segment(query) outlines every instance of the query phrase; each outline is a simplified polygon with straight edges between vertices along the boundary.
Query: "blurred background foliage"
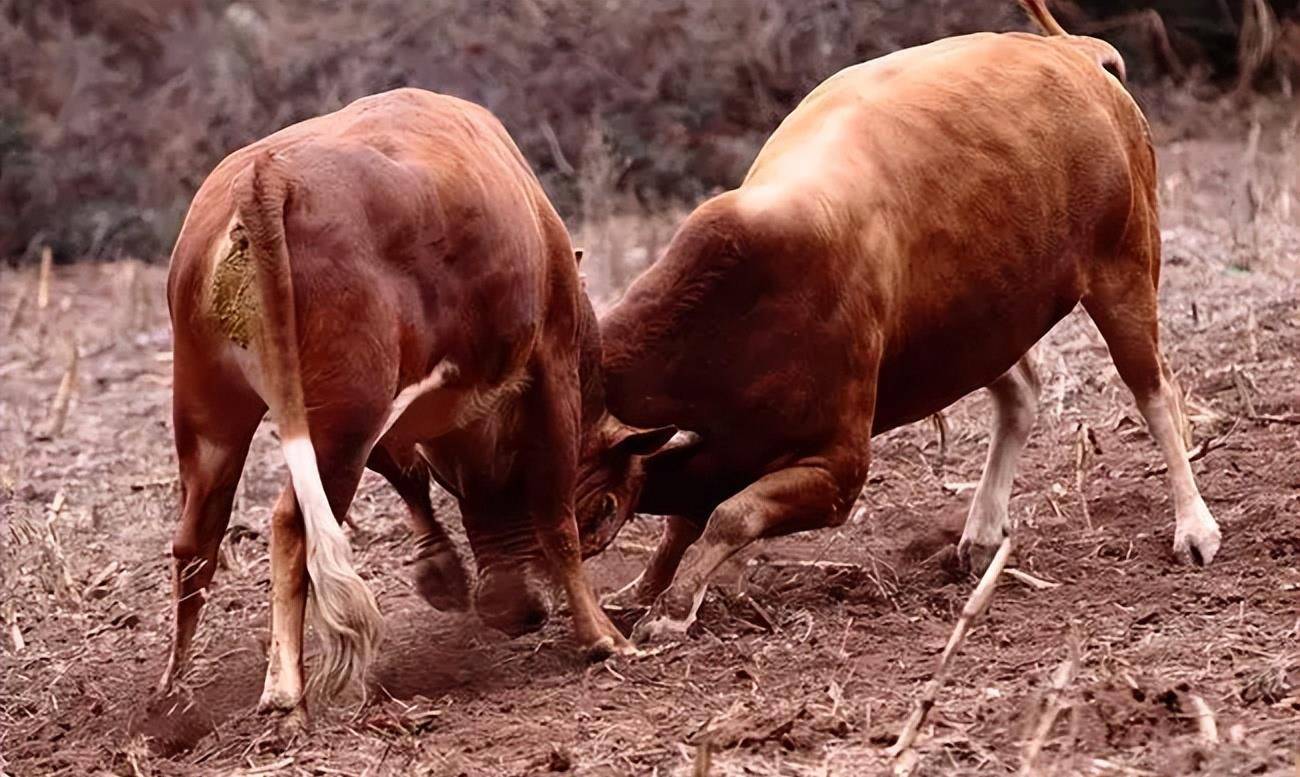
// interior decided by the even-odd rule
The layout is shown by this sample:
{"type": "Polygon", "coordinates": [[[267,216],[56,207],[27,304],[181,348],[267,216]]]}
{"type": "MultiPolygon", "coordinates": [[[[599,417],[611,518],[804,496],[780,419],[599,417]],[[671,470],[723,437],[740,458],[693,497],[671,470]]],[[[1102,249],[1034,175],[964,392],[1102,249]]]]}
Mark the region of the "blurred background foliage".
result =
{"type": "MultiPolygon", "coordinates": [[[[335,109],[362,95],[409,84],[453,94],[487,105],[507,126],[573,227],[625,211],[669,209],[738,182],[763,139],[810,88],[839,68],[895,49],[969,31],[1029,28],[1013,0],[286,0],[253,3],[224,0],[0,0],[0,260],[29,261],[45,243],[61,258],[165,257],[193,194],[205,176],[227,153],[290,123],[335,109]]],[[[1205,97],[1263,91],[1293,100],[1292,83],[1300,74],[1300,0],[1054,0],[1052,8],[1068,30],[1106,37],[1122,49],[1140,94],[1193,90],[1205,97]]]]}

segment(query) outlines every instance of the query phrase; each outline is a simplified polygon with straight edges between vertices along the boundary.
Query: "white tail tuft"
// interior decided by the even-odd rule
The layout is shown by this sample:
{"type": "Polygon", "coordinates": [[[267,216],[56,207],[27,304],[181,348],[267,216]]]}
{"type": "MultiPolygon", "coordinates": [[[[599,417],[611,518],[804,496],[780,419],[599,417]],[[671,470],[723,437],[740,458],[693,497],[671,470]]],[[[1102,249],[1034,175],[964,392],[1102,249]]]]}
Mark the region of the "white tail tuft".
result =
{"type": "Polygon", "coordinates": [[[375,598],[353,567],[349,543],[329,503],[319,472],[314,449],[308,436],[284,438],[282,450],[290,471],[293,487],[304,518],[306,538],[307,568],[312,593],[309,610],[322,644],[322,667],[312,678],[326,696],[333,695],[355,680],[363,679],[379,639],[382,620],[375,598]]]}

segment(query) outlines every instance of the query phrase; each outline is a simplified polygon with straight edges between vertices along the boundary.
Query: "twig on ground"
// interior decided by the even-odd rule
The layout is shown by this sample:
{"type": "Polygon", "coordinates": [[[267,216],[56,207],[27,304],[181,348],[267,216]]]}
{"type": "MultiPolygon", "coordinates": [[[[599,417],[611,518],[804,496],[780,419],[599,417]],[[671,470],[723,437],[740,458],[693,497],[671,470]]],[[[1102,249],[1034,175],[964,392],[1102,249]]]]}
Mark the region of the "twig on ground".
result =
{"type": "Polygon", "coordinates": [[[1085,489],[1086,473],[1092,454],[1099,451],[1099,446],[1092,430],[1087,424],[1080,422],[1077,426],[1077,432],[1075,449],[1076,486],[1079,496],[1082,513],[1089,532],[1093,530],[1085,489]]]}
{"type": "Polygon", "coordinates": [[[805,568],[828,569],[861,569],[862,565],[858,563],[826,560],[774,560],[751,558],[746,561],[746,566],[769,568],[805,568]]]}
{"type": "Polygon", "coordinates": [[[44,440],[51,440],[59,436],[62,432],[68,416],[72,395],[76,387],[79,355],[79,351],[75,336],[69,338],[69,357],[68,364],[63,377],[51,403],[50,410],[43,429],[37,434],[37,439],[44,440]]]}
{"type": "Polygon", "coordinates": [[[934,674],[925,687],[896,741],[886,752],[895,763],[895,774],[908,774],[915,765],[917,756],[911,750],[919,731],[930,711],[934,706],[951,664],[953,656],[960,647],[973,621],[985,611],[991,601],[998,579],[1005,566],[1011,550],[1011,539],[1005,537],[992,561],[966,603],[953,631],[938,660],[934,674]]]}
{"type": "Polygon", "coordinates": [[[1253,362],[1259,362],[1260,358],[1260,348],[1257,334],[1258,324],[1253,307],[1249,309],[1246,324],[1249,348],[1253,362]]]}
{"type": "Polygon", "coordinates": [[[1253,420],[1275,423],[1283,423],[1287,424],[1300,425],[1300,414],[1288,414],[1284,415],[1276,414],[1255,414],[1253,420]]]}
{"type": "Polygon", "coordinates": [[[1036,764],[1038,756],[1057,717],[1065,705],[1061,698],[1066,687],[1077,673],[1080,661],[1080,648],[1077,640],[1072,634],[1069,644],[1069,655],[1053,672],[1050,684],[1042,698],[1039,716],[1032,735],[1022,750],[1022,764],[1019,774],[1027,776],[1038,773],[1036,764]]]}
{"type": "Polygon", "coordinates": [[[43,540],[46,553],[52,567],[57,569],[59,576],[54,586],[55,590],[62,588],[68,597],[76,601],[81,601],[80,593],[74,582],[55,524],[57,518],[66,502],[64,491],[58,491],[48,507],[43,540]]]}
{"type": "Polygon", "coordinates": [[[774,620],[768,612],[756,601],[748,593],[742,593],[740,596],[760,618],[764,627],[769,631],[775,633],[779,630],[774,620]]]}
{"type": "Polygon", "coordinates": [[[29,282],[22,285],[14,302],[6,326],[6,333],[11,334],[16,331],[20,324],[31,294],[31,284],[29,282]]]}
{"type": "Polygon", "coordinates": [[[1258,413],[1251,396],[1251,389],[1247,384],[1245,375],[1239,367],[1234,365],[1232,375],[1235,387],[1239,397],[1245,409],[1247,416],[1253,419],[1258,417],[1258,413]]]}
{"type": "Polygon", "coordinates": [[[1061,586],[1061,583],[1050,581],[1036,577],[1019,569],[1013,568],[1006,568],[1005,573],[1010,576],[1034,589],[1041,590],[1050,590],[1061,586]]]}
{"type": "Polygon", "coordinates": [[[48,308],[51,294],[52,266],[52,249],[47,246],[42,249],[37,294],[37,310],[43,313],[48,308]]]}
{"type": "Polygon", "coordinates": [[[693,773],[694,777],[707,777],[711,768],[712,741],[707,738],[696,747],[693,769],[693,773]]]}
{"type": "Polygon", "coordinates": [[[5,618],[9,627],[9,633],[14,653],[18,653],[25,649],[26,644],[20,628],[18,624],[18,612],[13,602],[8,602],[5,606],[5,618]]]}
{"type": "MultiPolygon", "coordinates": [[[[1187,461],[1193,462],[1205,457],[1212,451],[1223,446],[1239,425],[1241,419],[1236,419],[1228,430],[1219,435],[1208,437],[1187,452],[1187,461]]],[[[1169,469],[1164,464],[1148,469],[1145,473],[1146,477],[1162,475],[1169,469]]],[[[1256,416],[1255,421],[1264,417],[1256,416]]],[[[1300,416],[1297,416],[1297,422],[1300,422],[1300,416]]]]}
{"type": "Polygon", "coordinates": [[[1189,693],[1188,697],[1195,713],[1198,730],[1203,743],[1212,745],[1219,743],[1217,724],[1213,711],[1201,696],[1189,693]]]}

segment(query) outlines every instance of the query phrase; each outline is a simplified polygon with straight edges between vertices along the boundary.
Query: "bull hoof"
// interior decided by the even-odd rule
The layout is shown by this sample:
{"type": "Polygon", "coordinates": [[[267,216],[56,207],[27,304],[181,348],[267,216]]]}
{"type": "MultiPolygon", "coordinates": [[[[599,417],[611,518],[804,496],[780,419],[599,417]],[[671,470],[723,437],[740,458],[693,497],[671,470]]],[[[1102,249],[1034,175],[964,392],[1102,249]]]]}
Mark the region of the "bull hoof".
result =
{"type": "Polygon", "coordinates": [[[988,568],[1000,545],[975,544],[963,538],[959,543],[957,548],[958,560],[961,567],[976,576],[982,575],[988,568]]]}
{"type": "Polygon", "coordinates": [[[285,749],[298,737],[305,734],[309,729],[309,718],[304,700],[299,699],[297,703],[264,693],[257,707],[258,713],[268,719],[271,730],[271,735],[266,743],[275,750],[285,749]]]}
{"type": "Polygon", "coordinates": [[[610,635],[603,636],[585,648],[584,653],[587,660],[592,663],[603,661],[615,656],[636,656],[639,652],[635,646],[620,634],[616,636],[610,635]]]}
{"type": "Polygon", "coordinates": [[[544,608],[530,608],[518,611],[496,612],[483,610],[481,607],[478,611],[480,619],[487,625],[511,638],[517,638],[538,631],[545,625],[549,618],[549,612],[544,608]]]}
{"type": "Polygon", "coordinates": [[[547,591],[529,576],[525,570],[503,567],[496,567],[481,574],[474,596],[474,607],[480,619],[488,626],[515,638],[541,629],[548,620],[551,613],[551,602],[547,591]]]}
{"type": "Polygon", "coordinates": [[[682,641],[686,639],[688,630],[694,619],[675,619],[661,615],[655,618],[653,613],[649,613],[633,627],[632,640],[638,645],[651,644],[657,642],[682,641]]]}
{"type": "Polygon", "coordinates": [[[1221,533],[1217,523],[1202,500],[1198,500],[1196,504],[1186,516],[1180,516],[1176,528],[1173,547],[1174,554],[1182,562],[1205,566],[1211,563],[1219,551],[1221,544],[1221,533]]]}
{"type": "Polygon", "coordinates": [[[707,589],[706,584],[693,585],[686,583],[679,586],[675,584],[663,592],[656,600],[649,610],[637,623],[633,629],[633,640],[637,645],[658,641],[680,641],[686,637],[688,629],[694,621],[707,589]],[[694,594],[687,593],[694,589],[694,594]]]}
{"type": "Polygon", "coordinates": [[[959,565],[973,575],[980,576],[987,570],[1006,535],[1005,529],[997,532],[996,537],[983,538],[973,536],[964,532],[957,546],[957,556],[959,565]]]}
{"type": "Polygon", "coordinates": [[[446,554],[436,557],[420,559],[416,564],[414,579],[415,588],[422,598],[434,609],[446,612],[454,611],[459,612],[467,611],[470,607],[470,597],[468,577],[458,557],[453,554],[446,554]]]}

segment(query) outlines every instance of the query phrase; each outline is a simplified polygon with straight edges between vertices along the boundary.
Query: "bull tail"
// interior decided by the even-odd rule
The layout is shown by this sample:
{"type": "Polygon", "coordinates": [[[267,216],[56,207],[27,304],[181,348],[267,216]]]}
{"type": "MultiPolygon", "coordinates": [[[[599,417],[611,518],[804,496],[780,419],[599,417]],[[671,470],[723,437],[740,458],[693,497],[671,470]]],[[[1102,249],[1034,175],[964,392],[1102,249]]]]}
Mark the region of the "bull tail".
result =
{"type": "Polygon", "coordinates": [[[1019,4],[1035,21],[1048,36],[1064,36],[1068,34],[1065,30],[1055,19],[1046,6],[1046,0],[1018,0],[1019,4]]]}
{"type": "Polygon", "coordinates": [[[1070,44],[1081,50],[1095,61],[1102,68],[1113,75],[1122,83],[1126,83],[1126,69],[1122,57],[1110,44],[1097,39],[1088,37],[1070,36],[1056,20],[1047,7],[1046,0],[1017,0],[1018,3],[1048,36],[1068,37],[1070,44]]]}
{"type": "Polygon", "coordinates": [[[256,338],[266,392],[265,398],[277,425],[292,484],[305,524],[307,572],[311,588],[310,614],[323,645],[323,663],[317,683],[328,696],[363,677],[379,638],[382,619],[375,598],[353,567],[349,544],[328,501],[309,432],[301,376],[292,280],[283,218],[291,189],[285,177],[274,170],[275,160],[267,154],[258,157],[233,191],[238,218],[246,234],[260,294],[260,313],[256,338]]]}

